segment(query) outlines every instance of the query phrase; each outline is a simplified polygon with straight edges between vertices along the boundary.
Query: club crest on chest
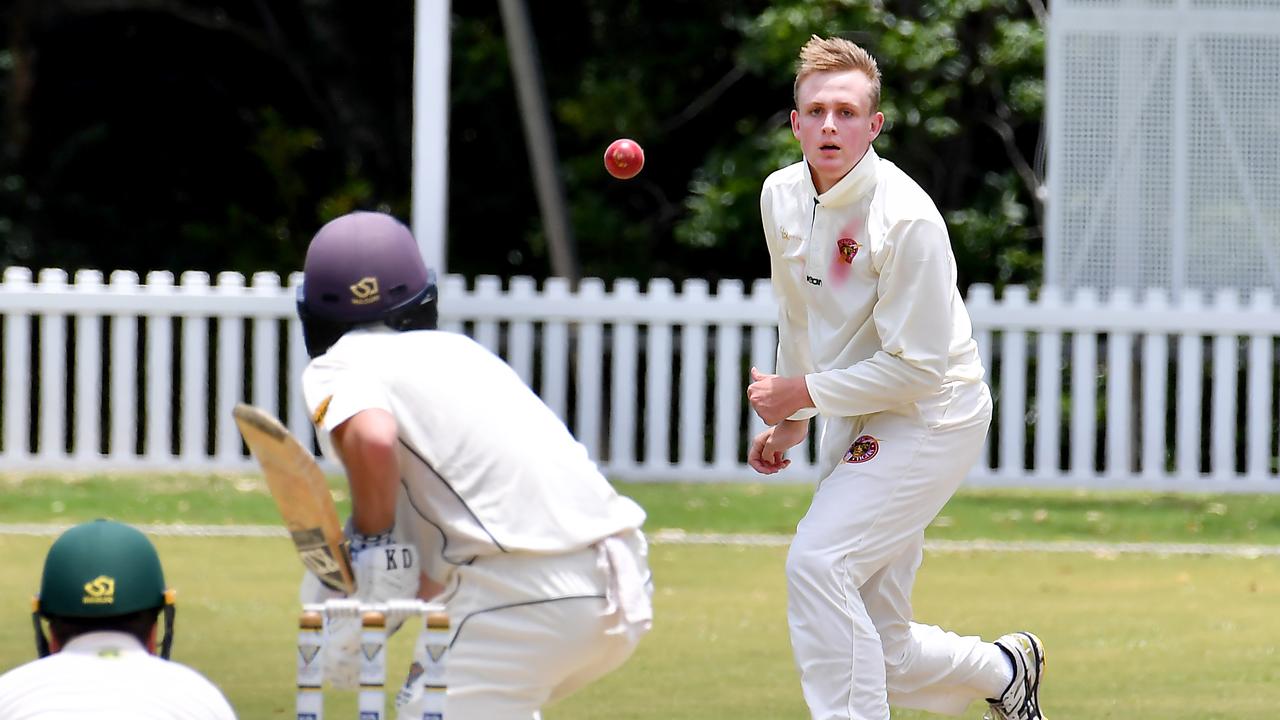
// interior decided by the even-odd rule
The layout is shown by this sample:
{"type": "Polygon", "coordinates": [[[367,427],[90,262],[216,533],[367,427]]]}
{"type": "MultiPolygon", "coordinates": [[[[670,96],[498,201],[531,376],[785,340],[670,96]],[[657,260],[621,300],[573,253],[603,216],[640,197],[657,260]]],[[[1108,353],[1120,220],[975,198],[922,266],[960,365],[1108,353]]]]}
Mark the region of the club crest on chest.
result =
{"type": "Polygon", "coordinates": [[[879,447],[878,440],[870,435],[862,435],[855,440],[844,455],[843,462],[848,463],[860,463],[869,461],[877,455],[879,447]]]}
{"type": "Polygon", "coordinates": [[[859,243],[851,237],[840,237],[837,242],[837,247],[840,259],[847,264],[851,265],[860,247],[859,243]]]}

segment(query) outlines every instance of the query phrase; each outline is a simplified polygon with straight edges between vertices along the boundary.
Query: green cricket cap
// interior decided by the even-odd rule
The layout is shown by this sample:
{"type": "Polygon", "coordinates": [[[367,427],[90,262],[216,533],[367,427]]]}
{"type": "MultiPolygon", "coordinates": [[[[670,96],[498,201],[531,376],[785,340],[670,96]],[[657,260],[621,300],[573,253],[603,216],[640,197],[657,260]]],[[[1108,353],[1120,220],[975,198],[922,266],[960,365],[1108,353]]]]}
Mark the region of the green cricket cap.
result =
{"type": "Polygon", "coordinates": [[[41,614],[77,618],[112,617],[163,606],[166,602],[166,589],[161,564],[155,547],[141,531],[122,523],[100,519],[73,527],[62,534],[51,547],[45,561],[37,607],[41,614]]]}

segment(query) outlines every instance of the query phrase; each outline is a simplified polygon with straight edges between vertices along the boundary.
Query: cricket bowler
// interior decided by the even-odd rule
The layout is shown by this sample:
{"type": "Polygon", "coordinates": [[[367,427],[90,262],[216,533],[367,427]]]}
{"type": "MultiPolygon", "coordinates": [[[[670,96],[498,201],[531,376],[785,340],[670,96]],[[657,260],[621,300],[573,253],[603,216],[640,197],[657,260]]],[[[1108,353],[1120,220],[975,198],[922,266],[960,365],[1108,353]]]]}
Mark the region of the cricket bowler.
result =
{"type": "Polygon", "coordinates": [[[820,479],[807,513],[798,525],[786,562],[790,635],[804,696],[814,720],[890,720],[890,705],[958,715],[974,700],[985,700],[994,720],[1043,720],[1038,693],[1045,664],[1042,642],[1029,632],[1008,633],[992,643],[914,621],[910,597],[923,554],[924,532],[979,458],[992,416],[992,404],[968,313],[958,290],[956,265],[944,220],[925,190],[871,147],[886,121],[879,109],[881,75],[873,56],[851,41],[814,37],[801,49],[790,120],[805,159],[772,173],[762,185],[761,213],[779,311],[778,374],[752,373],[748,401],[769,427],[753,439],[748,462],[760,473],[772,474],[787,466],[786,451],[804,441],[811,418],[821,414],[820,479]]]}

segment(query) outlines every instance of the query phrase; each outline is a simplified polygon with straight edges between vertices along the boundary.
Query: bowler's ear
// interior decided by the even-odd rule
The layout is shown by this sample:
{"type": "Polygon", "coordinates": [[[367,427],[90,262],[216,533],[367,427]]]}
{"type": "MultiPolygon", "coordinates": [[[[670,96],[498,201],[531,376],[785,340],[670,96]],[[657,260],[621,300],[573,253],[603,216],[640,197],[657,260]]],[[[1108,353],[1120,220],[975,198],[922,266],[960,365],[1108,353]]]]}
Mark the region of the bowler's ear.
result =
{"type": "Polygon", "coordinates": [[[885,120],[884,116],[882,112],[877,111],[871,119],[871,139],[873,140],[878,137],[883,127],[885,120]]]}

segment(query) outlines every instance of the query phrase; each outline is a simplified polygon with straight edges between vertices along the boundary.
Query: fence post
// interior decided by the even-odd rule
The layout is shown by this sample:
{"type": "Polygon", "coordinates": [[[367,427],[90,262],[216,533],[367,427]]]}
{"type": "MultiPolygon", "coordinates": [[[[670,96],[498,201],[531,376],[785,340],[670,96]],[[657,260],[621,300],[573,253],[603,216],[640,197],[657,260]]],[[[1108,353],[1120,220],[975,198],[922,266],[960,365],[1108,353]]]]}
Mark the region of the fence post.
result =
{"type": "MultiPolygon", "coordinates": [[[[495,318],[480,318],[475,321],[472,335],[473,339],[496,355],[500,354],[499,320],[495,318]]],[[[480,299],[499,299],[502,295],[501,279],[492,275],[481,275],[476,280],[474,296],[480,299]]]]}
{"type": "MultiPolygon", "coordinates": [[[[637,321],[620,317],[614,321],[611,352],[612,360],[610,388],[610,432],[609,467],[612,472],[629,473],[637,466],[637,431],[639,427],[636,405],[639,386],[637,360],[639,353],[637,321]]],[[[621,279],[614,282],[613,297],[620,307],[635,307],[640,301],[638,285],[634,279],[621,279]]]]}
{"type": "MultiPolygon", "coordinates": [[[[1143,398],[1141,419],[1142,429],[1142,445],[1141,476],[1150,483],[1165,477],[1168,448],[1167,435],[1167,397],[1169,350],[1169,336],[1159,330],[1148,330],[1143,336],[1141,380],[1143,398]]],[[[1166,292],[1162,289],[1148,288],[1144,294],[1141,305],[1142,312],[1153,316],[1167,312],[1169,308],[1166,292]]]]}
{"type": "MultiPolygon", "coordinates": [[[[181,322],[181,371],[179,455],[183,468],[190,467],[207,457],[205,451],[209,420],[209,410],[204,400],[209,386],[207,354],[208,346],[209,315],[191,312],[183,316],[181,322]]],[[[209,295],[209,274],[197,271],[184,271],[180,277],[180,293],[184,296],[205,297],[209,295]]]]}
{"type": "MultiPolygon", "coordinates": [[[[12,311],[5,316],[4,357],[4,442],[3,455],[9,462],[22,463],[29,459],[33,416],[31,410],[33,388],[31,326],[31,313],[22,311],[12,311]]],[[[2,291],[6,294],[28,292],[32,290],[32,273],[28,268],[10,267],[4,270],[2,291]]]]}
{"type": "MultiPolygon", "coordinates": [[[[539,394],[545,403],[567,424],[569,420],[567,397],[568,347],[569,341],[566,322],[562,319],[552,317],[543,323],[541,354],[542,361],[540,390],[539,394]]],[[[544,282],[543,297],[548,301],[554,304],[564,303],[569,297],[569,285],[566,278],[553,277],[544,282]]]]}
{"type": "MultiPolygon", "coordinates": [[[[216,408],[213,419],[214,437],[213,456],[221,467],[232,467],[240,460],[241,440],[232,415],[232,407],[245,399],[244,321],[240,314],[221,312],[211,316],[210,323],[217,322],[217,361],[215,366],[216,408]]],[[[244,275],[233,272],[222,272],[217,275],[217,286],[214,293],[214,298],[242,297],[246,295],[244,275]]]]}
{"type": "MultiPolygon", "coordinates": [[[[648,324],[645,357],[645,395],[646,401],[644,425],[645,447],[643,466],[651,470],[664,467],[670,464],[671,382],[672,349],[671,345],[672,325],[668,320],[651,320],[648,324]]],[[[672,302],[674,297],[672,281],[664,278],[655,278],[649,281],[645,302],[654,312],[649,313],[651,318],[661,316],[659,308],[672,302]]]]}
{"type": "MultiPolygon", "coordinates": [[[[1062,376],[1064,368],[1062,342],[1062,331],[1056,327],[1043,327],[1038,330],[1036,354],[1037,359],[1035,413],[1035,448],[1034,473],[1037,478],[1057,477],[1062,471],[1061,449],[1062,433],[1062,376]]],[[[1060,313],[1065,306],[1060,289],[1054,286],[1046,286],[1040,290],[1038,306],[1041,313],[1060,313]]]]}
{"type": "MultiPolygon", "coordinates": [[[[998,404],[1000,419],[998,441],[999,453],[997,475],[1012,477],[1025,473],[1025,445],[1027,406],[1027,383],[1026,332],[1020,329],[1007,329],[1002,332],[1001,346],[1000,389],[998,399],[998,404]]],[[[1029,305],[1029,293],[1025,286],[1013,286],[1006,289],[1003,300],[1003,305],[1012,311],[1025,311],[1029,305]]]]}
{"type": "MultiPolygon", "coordinates": [[[[728,475],[740,460],[740,431],[745,390],[742,371],[742,326],[736,323],[724,322],[716,327],[714,429],[714,467],[718,475],[728,475]]],[[[743,284],[740,280],[725,279],[718,282],[714,305],[722,307],[738,306],[743,303],[743,284]]]]}
{"type": "MultiPolygon", "coordinates": [[[[1201,460],[1202,410],[1203,336],[1198,332],[1178,334],[1178,346],[1176,381],[1177,393],[1175,409],[1176,415],[1176,461],[1175,472],[1185,478],[1199,478],[1202,474],[1201,460]]],[[[1198,293],[1188,292],[1181,299],[1179,306],[1184,312],[1200,311],[1203,302],[1198,293]]]]}
{"type": "MultiPolygon", "coordinates": [[[[123,312],[111,317],[110,373],[111,377],[109,388],[110,432],[106,457],[116,462],[136,459],[139,428],[138,408],[139,390],[137,382],[139,367],[145,360],[138,355],[138,336],[140,323],[137,315],[123,312]]],[[[139,295],[138,275],[131,271],[115,271],[110,275],[108,292],[121,296],[139,295]]]]}
{"type": "MultiPolygon", "coordinates": [[[[1096,409],[1098,388],[1097,335],[1093,327],[1086,323],[1077,324],[1073,332],[1072,341],[1070,449],[1070,474],[1078,480],[1088,480],[1096,477],[1097,425],[1096,409]]],[[[1082,288],[1077,291],[1073,307],[1077,317],[1088,319],[1096,317],[1100,310],[1096,292],[1091,288],[1082,288]]]]}
{"type": "MultiPolygon", "coordinates": [[[[577,327],[578,344],[574,364],[576,369],[575,434],[593,460],[599,460],[601,451],[601,416],[603,409],[602,367],[604,358],[602,347],[602,322],[595,320],[582,320],[577,327]]],[[[584,305],[597,305],[605,301],[606,297],[603,282],[597,278],[587,278],[582,280],[578,288],[577,301],[584,305]]]]}
{"type": "MultiPolygon", "coordinates": [[[[80,462],[88,462],[101,453],[103,385],[105,379],[102,345],[103,316],[88,310],[75,313],[74,399],[73,438],[73,457],[80,462]]],[[[75,273],[74,292],[100,295],[103,291],[103,275],[98,270],[80,270],[75,273]]]]}
{"type": "MultiPolygon", "coordinates": [[[[532,361],[534,348],[533,323],[528,320],[520,319],[510,321],[509,330],[507,361],[530,388],[535,387],[532,361]]],[[[511,278],[509,293],[511,303],[515,306],[522,306],[536,302],[538,297],[534,279],[525,276],[511,278]]]]}
{"type": "MultiPolygon", "coordinates": [[[[685,472],[694,474],[701,470],[706,462],[705,438],[708,425],[706,414],[707,323],[692,312],[681,328],[680,392],[678,438],[676,454],[678,466],[685,472]]],[[[688,279],[682,285],[680,299],[682,303],[705,307],[709,304],[708,284],[704,279],[688,279]]]]}
{"type": "MultiPolygon", "coordinates": [[[[286,401],[287,426],[305,447],[314,447],[314,429],[306,404],[301,381],[303,372],[310,360],[305,344],[300,319],[295,311],[288,315],[287,366],[285,395],[286,401]]],[[[296,293],[296,288],[302,284],[303,275],[300,271],[289,274],[288,284],[291,294],[296,293]]]]}
{"type": "MultiPolygon", "coordinates": [[[[1131,439],[1136,428],[1133,422],[1132,403],[1132,371],[1134,355],[1134,337],[1130,331],[1111,331],[1107,339],[1105,430],[1106,442],[1103,468],[1106,476],[1117,479],[1132,474],[1131,439]]],[[[1134,293],[1128,288],[1115,288],[1109,300],[1109,305],[1117,314],[1135,310],[1134,293]]]]}
{"type": "MultiPolygon", "coordinates": [[[[1271,390],[1274,379],[1273,335],[1255,331],[1248,339],[1249,346],[1247,384],[1247,451],[1245,469],[1246,476],[1252,481],[1260,482],[1271,478],[1270,453],[1272,433],[1271,390]]],[[[1276,312],[1274,295],[1270,288],[1255,290],[1251,297],[1250,312],[1262,317],[1276,312]]]]}
{"type": "MultiPolygon", "coordinates": [[[[468,291],[465,278],[459,275],[450,275],[439,279],[438,291],[441,307],[448,308],[450,303],[464,301],[472,295],[468,291]]],[[[460,320],[455,317],[456,313],[443,313],[440,319],[440,329],[450,332],[461,333],[463,328],[460,320]]]]}
{"type": "MultiPolygon", "coordinates": [[[[1214,333],[1212,342],[1213,354],[1213,371],[1210,392],[1211,399],[1210,431],[1212,435],[1212,443],[1209,461],[1211,476],[1220,481],[1226,481],[1236,475],[1237,400],[1239,345],[1235,331],[1214,333]]],[[[1243,310],[1238,293],[1231,289],[1223,288],[1216,293],[1213,305],[1215,311],[1225,314],[1240,314],[1243,310]]]]}
{"type": "MultiPolygon", "coordinates": [[[[750,326],[750,351],[748,367],[757,367],[762,373],[773,374],[776,368],[778,337],[776,326],[777,312],[771,282],[767,279],[758,279],[752,284],[751,295],[753,300],[763,297],[769,299],[772,312],[762,316],[750,326]]],[[[799,475],[809,470],[812,466],[807,443],[803,443],[792,452],[790,473],[799,475]]],[[[748,407],[747,443],[765,429],[765,424],[754,411],[748,407]]],[[[744,398],[750,377],[744,372],[739,378],[741,393],[744,398]]]]}
{"type": "MultiPolygon", "coordinates": [[[[49,312],[39,316],[39,386],[40,392],[38,413],[39,441],[37,456],[40,460],[56,464],[58,460],[66,456],[66,421],[68,374],[66,347],[66,314],[49,312]]],[[[67,273],[59,269],[43,269],[38,276],[38,291],[64,295],[67,291],[67,273]]]]}
{"type": "Polygon", "coordinates": [[[146,370],[147,393],[145,398],[146,418],[145,453],[149,463],[158,465],[170,461],[173,453],[172,434],[174,395],[172,371],[173,355],[172,332],[172,315],[165,300],[175,294],[172,274],[165,271],[152,271],[146,277],[146,293],[156,298],[147,314],[146,349],[147,353],[146,370]]]}
{"type": "MultiPolygon", "coordinates": [[[[970,286],[965,302],[971,318],[973,335],[981,363],[986,372],[986,378],[994,394],[995,390],[995,382],[993,358],[993,335],[989,318],[998,308],[994,296],[994,288],[989,284],[975,283],[970,286]]],[[[996,459],[992,457],[992,444],[995,439],[992,435],[1000,429],[995,426],[986,438],[975,470],[994,471],[996,459]]]]}
{"type": "MultiPolygon", "coordinates": [[[[252,326],[253,359],[252,370],[252,403],[278,416],[281,415],[279,397],[280,351],[281,345],[280,318],[264,314],[254,318],[252,326]]],[[[257,272],[252,276],[250,293],[255,296],[274,297],[282,295],[280,277],[274,272],[257,272]]],[[[238,457],[243,458],[242,454],[238,452],[238,457]]]]}

